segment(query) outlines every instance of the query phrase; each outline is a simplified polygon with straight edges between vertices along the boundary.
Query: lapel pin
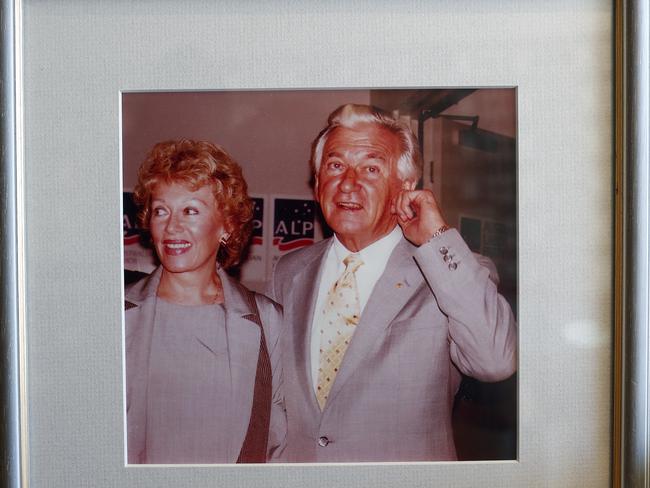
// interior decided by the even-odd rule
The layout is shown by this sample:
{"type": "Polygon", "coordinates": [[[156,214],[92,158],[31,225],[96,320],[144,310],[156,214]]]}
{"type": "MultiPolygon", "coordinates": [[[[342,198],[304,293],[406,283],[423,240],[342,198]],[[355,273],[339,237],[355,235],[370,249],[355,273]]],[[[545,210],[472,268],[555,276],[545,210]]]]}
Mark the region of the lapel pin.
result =
{"type": "Polygon", "coordinates": [[[396,288],[402,288],[404,286],[403,283],[399,282],[396,284],[396,288]]]}

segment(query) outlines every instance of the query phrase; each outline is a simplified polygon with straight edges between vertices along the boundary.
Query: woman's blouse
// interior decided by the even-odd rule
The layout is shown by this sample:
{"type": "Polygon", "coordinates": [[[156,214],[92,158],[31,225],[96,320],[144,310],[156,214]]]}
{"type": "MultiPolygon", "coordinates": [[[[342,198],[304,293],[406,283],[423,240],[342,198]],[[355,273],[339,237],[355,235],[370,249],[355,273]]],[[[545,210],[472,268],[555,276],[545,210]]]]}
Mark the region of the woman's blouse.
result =
{"type": "Polygon", "coordinates": [[[157,299],[148,376],[146,427],[146,463],[163,464],[194,463],[230,463],[236,460],[224,458],[226,452],[233,452],[231,436],[221,434],[223,427],[242,413],[228,412],[222,397],[231,393],[224,309],[220,304],[191,306],[174,304],[159,298],[157,299]]]}

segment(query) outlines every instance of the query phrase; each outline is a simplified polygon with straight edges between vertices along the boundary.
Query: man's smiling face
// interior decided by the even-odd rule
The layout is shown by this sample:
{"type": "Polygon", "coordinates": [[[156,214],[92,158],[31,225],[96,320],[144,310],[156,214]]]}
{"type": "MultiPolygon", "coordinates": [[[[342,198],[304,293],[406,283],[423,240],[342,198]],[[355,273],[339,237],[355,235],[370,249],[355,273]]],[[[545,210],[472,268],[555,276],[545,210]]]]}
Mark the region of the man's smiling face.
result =
{"type": "Polygon", "coordinates": [[[324,146],[322,159],[316,179],[315,194],[327,223],[333,230],[341,242],[351,251],[361,250],[389,233],[397,223],[396,217],[391,213],[391,201],[404,186],[398,175],[397,168],[397,161],[400,155],[400,142],[398,137],[387,129],[372,123],[360,124],[354,128],[338,127],[330,133],[324,146]]]}

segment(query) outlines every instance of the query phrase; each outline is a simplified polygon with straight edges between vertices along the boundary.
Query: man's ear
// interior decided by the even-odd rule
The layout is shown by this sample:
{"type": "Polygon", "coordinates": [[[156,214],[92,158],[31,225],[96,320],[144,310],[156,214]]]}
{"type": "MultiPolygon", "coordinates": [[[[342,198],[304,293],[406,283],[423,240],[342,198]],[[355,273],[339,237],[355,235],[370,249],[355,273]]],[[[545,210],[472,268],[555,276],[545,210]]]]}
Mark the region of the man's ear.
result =
{"type": "Polygon", "coordinates": [[[319,179],[317,175],[314,178],[314,186],[313,190],[314,198],[317,203],[320,203],[319,198],[319,179]]]}

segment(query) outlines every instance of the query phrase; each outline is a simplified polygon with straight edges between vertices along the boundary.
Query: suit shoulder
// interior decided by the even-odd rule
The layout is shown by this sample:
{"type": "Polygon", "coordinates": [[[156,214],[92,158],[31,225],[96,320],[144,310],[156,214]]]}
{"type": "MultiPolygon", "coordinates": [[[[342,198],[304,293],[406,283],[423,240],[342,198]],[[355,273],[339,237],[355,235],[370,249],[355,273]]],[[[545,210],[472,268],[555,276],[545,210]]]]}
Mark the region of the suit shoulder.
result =
{"type": "Polygon", "coordinates": [[[145,276],[134,282],[132,282],[126,285],[125,288],[124,311],[127,311],[138,307],[137,299],[136,301],[135,297],[141,293],[143,289],[146,284],[149,275],[145,275],[145,276]]]}
{"type": "Polygon", "coordinates": [[[261,293],[253,292],[259,308],[260,308],[262,313],[268,310],[274,309],[278,313],[282,314],[282,306],[278,303],[267,296],[261,293]]]}
{"type": "Polygon", "coordinates": [[[156,270],[150,274],[139,273],[140,277],[136,280],[125,284],[125,299],[136,304],[152,292],[152,287],[157,289],[157,279],[160,273],[156,270]]]}

